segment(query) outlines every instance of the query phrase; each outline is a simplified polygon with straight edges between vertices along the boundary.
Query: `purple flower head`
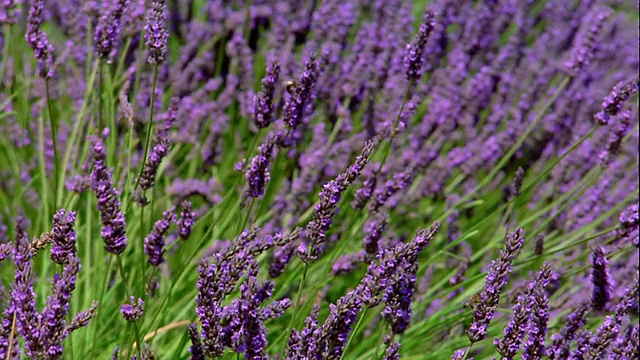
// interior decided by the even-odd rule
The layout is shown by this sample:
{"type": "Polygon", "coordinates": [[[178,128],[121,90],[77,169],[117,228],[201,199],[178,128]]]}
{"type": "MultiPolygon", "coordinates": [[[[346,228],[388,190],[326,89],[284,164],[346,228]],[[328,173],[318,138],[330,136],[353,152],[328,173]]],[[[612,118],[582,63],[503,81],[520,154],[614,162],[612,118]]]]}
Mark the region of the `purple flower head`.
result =
{"type": "Polygon", "coordinates": [[[27,27],[27,31],[25,36],[27,41],[33,50],[35,58],[38,62],[39,76],[44,79],[48,79],[53,77],[54,47],[49,42],[46,34],[41,28],[44,18],[44,0],[33,0],[29,11],[27,27]]]}
{"type": "Polygon", "coordinates": [[[597,47],[598,37],[606,21],[613,13],[610,8],[602,7],[594,7],[591,13],[583,19],[583,28],[581,32],[577,37],[577,41],[572,49],[569,60],[566,63],[566,67],[573,71],[579,72],[587,66],[589,65],[597,47]]]}
{"type": "Polygon", "coordinates": [[[484,286],[478,295],[479,301],[475,304],[473,312],[473,320],[467,332],[467,336],[472,343],[477,342],[485,338],[489,324],[493,317],[497,308],[499,301],[501,292],[507,284],[507,276],[511,271],[511,264],[519,253],[524,241],[524,232],[520,227],[516,231],[508,235],[506,239],[505,249],[500,252],[500,257],[492,262],[487,274],[484,286]]]}
{"type": "Polygon", "coordinates": [[[48,359],[61,359],[63,352],[62,343],[70,333],[67,329],[65,318],[68,312],[71,294],[75,289],[76,277],[80,269],[80,261],[76,256],[69,259],[62,275],[55,274],[53,281],[53,289],[52,293],[47,299],[46,305],[41,317],[42,331],[41,338],[44,345],[46,354],[48,359]]]}
{"type": "Polygon", "coordinates": [[[639,247],[639,234],[640,224],[639,205],[640,204],[637,203],[630,205],[627,209],[622,212],[619,218],[619,228],[617,231],[619,237],[623,239],[627,239],[631,241],[635,246],[635,247],[639,247]]]}
{"type": "Polygon", "coordinates": [[[506,195],[507,201],[517,197],[520,195],[520,191],[521,189],[524,176],[524,170],[519,166],[510,185],[506,189],[506,195]]]}
{"type": "Polygon", "coordinates": [[[393,336],[386,335],[384,341],[386,348],[385,353],[382,360],[400,360],[400,347],[401,345],[399,341],[395,340],[393,336]]]}
{"type": "Polygon", "coordinates": [[[145,197],[145,192],[154,186],[157,172],[162,161],[168,154],[170,146],[170,142],[168,138],[168,132],[176,119],[178,108],[178,101],[174,99],[171,104],[167,113],[165,122],[159,127],[154,139],[154,145],[145,162],[144,167],[139,182],[141,193],[138,200],[141,205],[146,205],[147,201],[145,197]]]}
{"type": "Polygon", "coordinates": [[[11,298],[15,307],[15,317],[17,333],[23,338],[27,356],[31,357],[35,357],[43,353],[44,349],[44,345],[41,340],[41,336],[42,330],[40,326],[41,317],[36,308],[36,296],[33,285],[30,242],[26,230],[26,221],[21,215],[16,221],[15,237],[16,236],[14,253],[13,257],[15,265],[15,281],[11,293],[11,298]]]}
{"type": "Polygon", "coordinates": [[[147,12],[144,29],[145,43],[149,49],[149,53],[147,59],[148,63],[155,65],[163,64],[166,60],[168,48],[167,49],[169,34],[166,24],[166,9],[165,0],[152,0],[150,6],[147,12]]]}
{"type": "Polygon", "coordinates": [[[306,107],[311,98],[313,88],[319,75],[320,69],[313,53],[308,61],[305,64],[305,69],[302,73],[297,83],[287,84],[289,95],[285,101],[283,112],[284,121],[293,131],[299,125],[303,118],[306,107]]]}
{"type": "Polygon", "coordinates": [[[589,359],[598,359],[603,358],[611,344],[620,332],[627,312],[633,307],[637,306],[639,292],[638,278],[636,273],[636,277],[632,285],[627,288],[620,302],[616,307],[613,315],[609,315],[598,329],[596,334],[590,338],[587,348],[586,354],[589,359]]]}
{"type": "Polygon", "coordinates": [[[131,295],[129,302],[122,305],[120,311],[124,319],[131,322],[135,321],[142,317],[144,310],[144,301],[140,298],[136,298],[131,295]]]}
{"type": "Polygon", "coordinates": [[[591,280],[593,288],[592,299],[592,306],[595,311],[604,311],[612,298],[612,292],[611,279],[608,268],[608,262],[606,258],[604,248],[600,246],[597,246],[592,249],[591,263],[592,267],[591,272],[591,280]]]}
{"type": "Polygon", "coordinates": [[[304,243],[298,249],[298,254],[304,262],[310,262],[315,261],[319,256],[324,245],[326,234],[333,222],[333,219],[338,210],[338,205],[341,199],[342,193],[355,181],[369,161],[369,157],[373,149],[374,142],[368,141],[364,146],[360,154],[356,159],[352,166],[347,169],[333,180],[324,185],[319,195],[319,200],[314,209],[314,215],[312,219],[306,226],[306,235],[310,243],[309,249],[304,243]]]}
{"type": "Polygon", "coordinates": [[[503,331],[504,337],[501,339],[496,337],[493,344],[500,355],[506,360],[510,360],[514,358],[524,338],[531,310],[528,305],[530,299],[525,295],[519,295],[517,302],[512,308],[513,314],[509,322],[505,327],[503,331]]]}
{"type": "Polygon", "coordinates": [[[151,232],[145,237],[144,248],[145,253],[147,256],[147,261],[153,266],[159,266],[164,260],[163,255],[165,251],[165,236],[172,222],[176,220],[175,208],[171,208],[171,209],[164,211],[161,220],[156,221],[151,232]]]}
{"type": "Polygon", "coordinates": [[[638,85],[640,79],[636,78],[632,80],[619,82],[605,98],[602,104],[602,110],[595,115],[595,118],[599,125],[607,125],[611,117],[616,116],[622,109],[624,104],[631,96],[633,94],[638,91],[638,85]]]}
{"type": "Polygon", "coordinates": [[[111,62],[113,56],[120,42],[122,28],[121,21],[124,13],[127,9],[129,2],[128,0],[118,0],[110,2],[105,2],[102,10],[102,14],[96,26],[94,34],[94,51],[98,59],[108,62],[111,62]]]}
{"type": "Polygon", "coordinates": [[[182,240],[187,240],[191,234],[192,228],[195,222],[195,213],[192,209],[192,205],[190,201],[184,200],[180,205],[181,209],[179,218],[176,222],[177,228],[178,226],[179,235],[182,240]]]}
{"type": "Polygon", "coordinates": [[[204,351],[202,347],[202,342],[200,336],[198,332],[197,324],[192,322],[189,326],[188,331],[189,337],[191,341],[191,345],[189,349],[190,355],[191,360],[206,360],[206,355],[205,357],[204,351]]]}
{"type": "Polygon", "coordinates": [[[0,6],[0,24],[15,24],[20,18],[21,13],[21,9],[18,5],[23,1],[20,0],[3,0],[3,2],[0,6]]]}
{"type": "Polygon", "coordinates": [[[121,254],[127,246],[127,239],[125,230],[126,226],[125,219],[120,207],[120,203],[118,199],[118,192],[113,185],[111,177],[111,172],[106,165],[106,150],[101,139],[93,137],[91,139],[92,146],[93,168],[90,177],[92,190],[95,194],[98,202],[97,206],[101,215],[102,225],[101,235],[104,241],[106,251],[116,255],[121,254]]]}
{"type": "Polygon", "coordinates": [[[428,9],[423,13],[422,22],[419,31],[412,43],[407,45],[404,57],[404,63],[406,70],[405,77],[411,81],[416,81],[421,77],[423,64],[424,64],[424,52],[429,36],[435,27],[436,24],[435,19],[435,14],[432,10],[428,9]]]}
{"type": "Polygon", "coordinates": [[[631,124],[631,112],[628,110],[624,110],[619,114],[617,123],[610,133],[606,148],[600,155],[601,164],[605,167],[609,165],[613,158],[620,154],[623,139],[628,132],[631,124]]]}
{"type": "Polygon", "coordinates": [[[244,197],[257,198],[263,196],[265,191],[266,186],[270,179],[269,166],[272,157],[276,139],[274,136],[269,136],[259,148],[258,154],[253,157],[246,171],[245,175],[247,186],[244,197]]]}
{"type": "Polygon", "coordinates": [[[547,351],[547,355],[552,359],[567,359],[570,353],[570,345],[573,340],[580,329],[585,325],[586,321],[585,317],[590,308],[590,302],[584,301],[573,311],[565,317],[563,326],[558,333],[551,335],[551,345],[547,351]]]}
{"type": "Polygon", "coordinates": [[[551,275],[551,269],[548,263],[544,263],[533,284],[530,284],[529,297],[531,313],[531,321],[528,329],[527,340],[523,348],[523,353],[522,360],[528,360],[541,359],[545,354],[545,341],[549,316],[549,301],[545,289],[549,284],[549,279],[551,275]]]}
{"type": "Polygon", "coordinates": [[[255,125],[260,129],[267,127],[271,122],[274,116],[274,100],[276,88],[278,82],[280,71],[280,66],[277,61],[273,61],[267,69],[264,77],[261,82],[262,86],[262,89],[260,93],[254,97],[253,108],[252,113],[255,125]]]}
{"type": "Polygon", "coordinates": [[[76,213],[73,211],[66,212],[68,211],[61,209],[54,215],[53,222],[53,228],[51,232],[52,243],[51,252],[51,260],[62,265],[67,263],[71,258],[75,257],[76,251],[76,234],[74,229],[75,217],[76,213]]]}

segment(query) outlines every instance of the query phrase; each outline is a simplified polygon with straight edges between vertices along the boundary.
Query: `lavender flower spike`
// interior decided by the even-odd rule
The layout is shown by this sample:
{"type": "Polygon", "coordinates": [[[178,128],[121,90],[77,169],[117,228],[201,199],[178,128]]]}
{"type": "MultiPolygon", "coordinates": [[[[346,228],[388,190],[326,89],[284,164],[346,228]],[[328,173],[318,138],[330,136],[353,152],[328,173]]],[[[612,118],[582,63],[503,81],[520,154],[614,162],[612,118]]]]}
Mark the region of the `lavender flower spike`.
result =
{"type": "Polygon", "coordinates": [[[154,139],[154,145],[145,162],[139,182],[140,190],[143,192],[139,195],[137,200],[141,206],[148,204],[145,196],[145,192],[154,186],[157,172],[162,160],[168,155],[170,144],[168,137],[168,133],[176,119],[178,108],[178,101],[173,98],[166,115],[166,120],[163,125],[159,127],[154,139]]]}
{"type": "Polygon", "coordinates": [[[424,64],[424,51],[429,38],[430,33],[432,32],[436,25],[434,12],[428,8],[423,15],[421,25],[418,33],[412,43],[407,45],[404,57],[404,62],[406,70],[405,77],[411,81],[416,81],[421,77],[423,64],[424,64]]]}
{"type": "Polygon", "coordinates": [[[513,313],[510,321],[504,329],[504,335],[503,339],[495,338],[494,345],[499,354],[506,360],[513,359],[519,349],[524,337],[529,317],[531,311],[528,305],[529,298],[525,295],[520,295],[516,304],[512,307],[513,313]]]}
{"type": "Polygon", "coordinates": [[[30,242],[29,241],[26,229],[26,222],[23,217],[19,217],[16,222],[16,244],[13,258],[16,267],[15,274],[15,282],[11,292],[11,297],[15,307],[15,313],[17,333],[23,338],[26,355],[32,359],[43,354],[44,349],[44,345],[41,340],[41,334],[42,330],[40,326],[41,317],[36,308],[36,296],[33,285],[30,242]]]}
{"type": "Polygon", "coordinates": [[[495,313],[500,297],[500,293],[507,284],[507,276],[511,271],[511,264],[520,251],[524,242],[524,232],[520,227],[515,231],[507,236],[506,241],[505,249],[501,251],[499,259],[493,261],[487,274],[484,286],[479,294],[479,300],[475,305],[473,313],[473,320],[467,332],[467,336],[472,343],[480,341],[485,338],[489,324],[495,313]]]}
{"type": "Polygon", "coordinates": [[[31,5],[28,17],[27,31],[25,36],[26,40],[34,51],[34,55],[38,62],[39,76],[44,79],[48,79],[53,77],[54,48],[48,41],[46,33],[43,32],[41,28],[43,22],[44,12],[44,0],[34,0],[31,5]]]}
{"type": "Polygon", "coordinates": [[[311,93],[319,74],[320,69],[314,55],[305,63],[305,70],[300,76],[298,83],[292,87],[289,98],[285,102],[283,112],[284,122],[292,129],[296,129],[302,120],[306,106],[311,97],[311,93]]]}
{"type": "Polygon", "coordinates": [[[68,263],[65,267],[62,275],[56,274],[53,281],[53,291],[47,300],[46,306],[42,314],[41,325],[42,323],[42,333],[41,337],[47,355],[46,359],[62,359],[63,351],[62,343],[70,333],[66,331],[66,322],[65,318],[68,312],[71,294],[75,289],[76,277],[80,269],[80,260],[76,257],[68,258],[68,263]]]}
{"type": "Polygon", "coordinates": [[[74,228],[73,230],[76,212],[72,211],[67,212],[66,210],[61,209],[54,215],[53,222],[53,228],[51,232],[52,243],[51,252],[51,260],[61,265],[68,263],[69,259],[75,257],[76,251],[76,236],[74,228]]]}
{"type": "Polygon", "coordinates": [[[611,117],[616,116],[621,111],[624,104],[631,96],[633,94],[638,91],[639,78],[634,79],[626,82],[621,82],[614,86],[610,94],[605,97],[602,104],[602,110],[595,115],[596,121],[601,125],[607,125],[611,117]]]}
{"type": "Polygon", "coordinates": [[[584,301],[564,319],[564,325],[558,333],[552,335],[551,338],[552,343],[550,348],[547,350],[547,354],[551,360],[557,359],[559,360],[568,358],[570,351],[570,345],[577,333],[579,329],[583,327],[586,322],[585,316],[590,308],[590,302],[584,301]]]}
{"type": "Polygon", "coordinates": [[[298,254],[303,261],[308,263],[317,259],[321,252],[321,246],[324,244],[326,233],[329,229],[338,210],[338,205],[341,199],[342,193],[355,181],[369,161],[369,157],[373,149],[373,142],[368,141],[364,146],[360,154],[351,167],[323,186],[318,204],[314,207],[314,216],[305,229],[310,245],[309,249],[305,244],[301,244],[298,250],[298,254]]]}
{"type": "Polygon", "coordinates": [[[540,360],[545,353],[545,339],[547,331],[547,326],[549,319],[549,300],[545,292],[545,288],[549,285],[551,273],[551,269],[548,263],[544,263],[534,283],[530,285],[530,294],[531,322],[528,331],[528,335],[527,342],[524,344],[522,360],[540,360]]]}
{"type": "Polygon", "coordinates": [[[263,196],[265,191],[266,185],[270,179],[269,166],[276,140],[278,140],[273,136],[269,136],[259,148],[258,154],[253,157],[246,171],[245,176],[247,184],[244,196],[245,200],[247,197],[256,198],[263,196]]]}
{"type": "Polygon", "coordinates": [[[636,248],[640,245],[639,241],[640,223],[639,205],[640,204],[636,203],[631,205],[625,210],[621,214],[619,218],[619,228],[617,232],[618,237],[622,239],[626,239],[631,241],[636,248]]]}
{"type": "Polygon", "coordinates": [[[591,279],[593,287],[592,300],[592,306],[595,311],[603,311],[611,300],[612,298],[612,289],[610,281],[610,277],[607,266],[608,262],[605,256],[604,247],[598,246],[593,248],[591,261],[592,265],[591,279]]]}
{"type": "Polygon", "coordinates": [[[96,26],[94,34],[94,51],[98,59],[110,62],[113,54],[119,44],[122,28],[121,21],[124,13],[128,6],[129,2],[128,0],[118,0],[114,4],[110,2],[105,2],[105,9],[103,9],[103,13],[96,26]]]}
{"type": "Polygon", "coordinates": [[[125,219],[120,207],[120,203],[118,199],[118,190],[112,185],[111,172],[107,167],[105,162],[106,154],[106,150],[101,139],[97,138],[92,138],[93,169],[90,176],[91,188],[95,194],[98,202],[97,206],[101,215],[102,225],[101,234],[105,243],[105,250],[116,255],[121,254],[125,249],[127,245],[127,239],[125,230],[126,226],[125,219]]]}
{"type": "Polygon", "coordinates": [[[182,201],[181,206],[180,218],[176,222],[177,228],[178,226],[179,235],[182,240],[187,240],[191,233],[192,228],[195,222],[195,213],[192,209],[192,205],[190,201],[182,201]]]}
{"type": "Polygon", "coordinates": [[[147,256],[147,260],[151,265],[156,266],[160,265],[164,260],[163,255],[165,251],[165,237],[168,229],[173,221],[174,223],[176,218],[174,207],[163,212],[163,217],[155,223],[151,232],[145,239],[144,248],[145,253],[147,256]]]}
{"type": "Polygon", "coordinates": [[[137,298],[131,296],[129,302],[122,305],[120,311],[124,319],[131,322],[138,320],[143,315],[144,311],[144,302],[141,298],[137,298]]]}
{"type": "Polygon", "coordinates": [[[280,66],[278,62],[275,61],[267,68],[265,76],[261,81],[262,89],[258,95],[254,97],[253,108],[253,116],[255,124],[260,130],[270,125],[274,115],[274,106],[273,102],[280,72],[280,66]]]}
{"type": "Polygon", "coordinates": [[[169,33],[166,24],[166,9],[165,0],[152,0],[149,11],[147,9],[147,16],[144,29],[145,43],[149,48],[149,53],[147,58],[147,62],[153,65],[158,65],[163,63],[166,61],[168,46],[167,48],[169,33]]]}

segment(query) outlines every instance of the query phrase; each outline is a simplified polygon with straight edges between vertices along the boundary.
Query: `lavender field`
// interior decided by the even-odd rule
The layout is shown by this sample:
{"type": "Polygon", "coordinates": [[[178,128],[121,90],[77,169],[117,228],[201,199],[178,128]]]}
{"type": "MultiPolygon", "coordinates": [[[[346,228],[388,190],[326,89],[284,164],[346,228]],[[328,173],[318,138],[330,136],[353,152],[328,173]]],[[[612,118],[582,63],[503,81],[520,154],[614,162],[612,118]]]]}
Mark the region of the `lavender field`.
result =
{"type": "Polygon", "coordinates": [[[0,13],[0,359],[336,359],[454,359],[582,359],[628,360],[640,358],[638,111],[639,18],[636,0],[372,0],[1,0],[0,13]]]}

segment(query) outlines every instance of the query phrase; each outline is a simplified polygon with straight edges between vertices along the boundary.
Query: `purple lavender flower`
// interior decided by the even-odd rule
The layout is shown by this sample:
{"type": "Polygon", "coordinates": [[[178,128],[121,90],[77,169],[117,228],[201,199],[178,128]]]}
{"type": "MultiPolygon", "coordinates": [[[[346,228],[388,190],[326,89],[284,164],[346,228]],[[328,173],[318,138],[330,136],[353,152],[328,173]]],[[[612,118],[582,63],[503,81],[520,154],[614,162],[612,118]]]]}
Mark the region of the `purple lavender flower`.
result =
{"type": "Polygon", "coordinates": [[[21,10],[19,6],[22,1],[20,0],[3,0],[3,2],[0,6],[0,24],[15,24],[19,19],[21,14],[21,10]]]}
{"type": "Polygon", "coordinates": [[[411,81],[417,81],[422,76],[422,69],[424,62],[424,51],[430,34],[433,30],[436,24],[435,19],[435,15],[433,11],[428,9],[423,13],[422,22],[419,31],[412,43],[407,45],[404,57],[404,62],[406,70],[405,77],[411,81]]]}
{"type": "Polygon", "coordinates": [[[41,318],[42,329],[41,338],[44,345],[47,359],[62,359],[63,351],[62,343],[70,333],[67,330],[65,318],[68,312],[71,295],[75,288],[76,277],[80,269],[80,260],[76,257],[70,257],[62,275],[55,274],[53,282],[53,289],[52,293],[47,299],[46,305],[41,318]]]}
{"type": "Polygon", "coordinates": [[[513,314],[509,322],[504,329],[504,336],[502,339],[495,337],[494,344],[499,354],[506,360],[513,359],[520,348],[520,345],[524,339],[531,310],[528,305],[529,301],[529,297],[525,295],[519,295],[517,302],[512,308],[513,314]]]}
{"type": "Polygon", "coordinates": [[[51,232],[52,243],[51,252],[51,260],[62,265],[67,263],[70,259],[75,257],[76,251],[76,234],[74,229],[75,217],[76,213],[73,211],[66,212],[68,211],[61,209],[54,215],[53,222],[53,228],[51,232]]]}
{"type": "Polygon", "coordinates": [[[189,349],[190,355],[190,360],[206,360],[206,355],[205,357],[204,351],[202,347],[202,343],[200,338],[200,334],[198,333],[197,324],[195,323],[191,323],[188,329],[188,333],[192,344],[189,349]]]}
{"type": "Polygon", "coordinates": [[[379,243],[386,228],[388,220],[388,216],[385,214],[376,214],[373,218],[366,223],[364,230],[365,236],[363,240],[365,250],[368,256],[371,257],[375,256],[379,250],[379,243]]]}
{"type": "Polygon", "coordinates": [[[298,249],[298,254],[304,262],[309,262],[316,260],[319,256],[321,252],[321,246],[324,245],[326,233],[332,224],[334,217],[338,210],[338,205],[341,199],[342,192],[344,191],[355,181],[369,161],[369,157],[373,149],[373,142],[368,141],[363,148],[360,154],[356,159],[353,165],[328,183],[323,186],[318,204],[314,207],[314,215],[312,219],[306,227],[306,234],[310,244],[309,248],[303,243],[298,249]]]}
{"type": "Polygon", "coordinates": [[[524,231],[520,228],[508,235],[506,239],[505,249],[501,251],[499,259],[492,261],[491,265],[486,277],[485,283],[479,294],[479,300],[475,305],[473,313],[473,320],[467,332],[467,335],[472,344],[481,340],[486,336],[488,326],[494,315],[500,298],[500,293],[507,284],[507,276],[511,270],[511,263],[517,257],[524,242],[524,231]]]}
{"type": "Polygon", "coordinates": [[[152,0],[150,6],[147,12],[144,29],[145,43],[149,48],[149,53],[147,59],[148,63],[156,66],[165,62],[168,50],[167,47],[169,35],[166,24],[166,9],[165,0],[152,0]]]}
{"type": "Polygon", "coordinates": [[[107,167],[105,162],[106,156],[106,150],[101,139],[97,138],[92,138],[93,169],[90,176],[91,182],[91,189],[95,194],[98,202],[97,206],[101,215],[102,223],[101,235],[104,241],[106,251],[116,255],[121,254],[125,249],[127,245],[127,239],[125,230],[126,226],[125,219],[120,207],[117,189],[113,186],[111,178],[111,172],[107,167]]]}
{"type": "Polygon", "coordinates": [[[46,34],[41,28],[44,18],[44,0],[33,0],[29,12],[28,18],[27,31],[25,36],[27,41],[33,50],[34,51],[34,55],[38,62],[39,76],[44,79],[50,79],[54,73],[53,65],[54,57],[54,47],[49,42],[46,34]]]}
{"type": "Polygon", "coordinates": [[[315,56],[311,55],[310,59],[305,62],[305,70],[300,76],[298,82],[288,86],[291,90],[288,98],[286,98],[283,111],[284,121],[291,129],[296,129],[302,120],[306,106],[311,98],[313,86],[314,87],[320,71],[319,66],[316,61],[315,56]]]}
{"type": "Polygon", "coordinates": [[[602,7],[596,7],[589,16],[585,17],[582,33],[578,37],[577,44],[575,44],[570,55],[570,59],[566,63],[567,68],[575,71],[579,71],[590,64],[597,46],[598,36],[602,29],[606,21],[612,14],[611,9],[602,7]]]}
{"type": "Polygon", "coordinates": [[[245,197],[257,198],[263,196],[265,191],[266,185],[270,179],[269,166],[276,140],[274,136],[269,136],[259,148],[258,154],[255,155],[251,161],[249,166],[246,171],[245,176],[247,183],[247,188],[245,192],[245,197]]]}
{"type": "Polygon", "coordinates": [[[587,359],[602,359],[608,348],[621,331],[622,322],[628,310],[634,306],[637,306],[637,301],[639,288],[637,275],[633,284],[628,287],[620,303],[616,307],[614,314],[606,317],[604,323],[599,327],[597,332],[590,340],[588,344],[587,359]]]}
{"type": "Polygon", "coordinates": [[[399,341],[395,340],[393,336],[386,335],[384,341],[386,348],[385,353],[382,360],[400,360],[400,347],[401,345],[399,341]]]}
{"type": "Polygon", "coordinates": [[[106,2],[102,11],[102,15],[97,23],[94,34],[94,51],[98,59],[108,62],[110,62],[120,42],[122,28],[121,21],[123,15],[127,9],[130,0],[116,0],[112,2],[106,2]]]}
{"type": "Polygon", "coordinates": [[[528,329],[527,340],[523,347],[523,353],[522,360],[528,360],[541,359],[545,354],[545,341],[549,316],[549,301],[545,289],[549,284],[549,279],[551,275],[551,268],[547,262],[542,267],[536,278],[534,283],[530,285],[530,294],[529,294],[531,310],[531,321],[528,329]]]}
{"type": "Polygon", "coordinates": [[[154,139],[154,145],[144,164],[144,168],[140,177],[139,184],[142,194],[139,194],[139,201],[141,205],[146,205],[147,201],[145,197],[145,192],[153,187],[158,169],[162,161],[167,155],[169,151],[170,143],[168,137],[168,133],[176,119],[178,108],[178,102],[174,99],[170,106],[166,116],[166,120],[163,125],[159,127],[154,139]]]}
{"type": "Polygon", "coordinates": [[[506,195],[507,201],[520,196],[520,189],[521,189],[524,176],[524,170],[519,166],[511,183],[506,190],[506,195]]]}
{"type": "Polygon", "coordinates": [[[618,122],[611,132],[607,144],[606,148],[600,155],[601,164],[606,167],[610,164],[611,160],[617,156],[620,153],[623,139],[629,130],[631,123],[631,112],[628,110],[624,110],[620,113],[618,122]]]}
{"type": "Polygon", "coordinates": [[[187,240],[191,234],[192,228],[195,222],[195,213],[192,209],[192,205],[190,201],[183,201],[180,205],[181,209],[179,218],[176,222],[178,229],[179,235],[182,240],[187,240]]]}
{"type": "Polygon", "coordinates": [[[570,353],[570,345],[577,333],[579,329],[583,327],[586,322],[585,316],[590,308],[590,302],[587,301],[583,302],[565,318],[563,326],[558,333],[552,335],[551,338],[552,343],[547,351],[547,355],[552,359],[567,359],[570,353]]]}
{"type": "Polygon", "coordinates": [[[610,277],[608,268],[607,266],[608,262],[606,258],[604,248],[600,246],[597,246],[592,249],[591,263],[592,267],[591,272],[591,280],[593,288],[592,299],[592,306],[595,311],[604,311],[612,298],[612,290],[610,277]]]}
{"type": "Polygon", "coordinates": [[[96,315],[96,310],[98,306],[98,302],[94,301],[89,309],[85,311],[78,313],[72,320],[65,330],[65,332],[69,334],[78,329],[87,326],[92,318],[96,315]]]}
{"type": "Polygon", "coordinates": [[[628,239],[636,246],[634,247],[639,247],[639,234],[640,224],[639,205],[640,204],[636,203],[629,206],[626,210],[622,212],[619,218],[620,227],[617,231],[618,237],[624,239],[628,239]]]}
{"type": "Polygon", "coordinates": [[[164,262],[163,255],[165,251],[165,236],[172,222],[176,221],[175,207],[165,211],[164,211],[161,220],[156,221],[151,232],[145,237],[144,248],[148,263],[154,266],[158,266],[164,262]]]}
{"type": "Polygon", "coordinates": [[[144,302],[141,298],[137,298],[137,299],[133,296],[131,296],[129,302],[122,305],[120,311],[124,319],[131,322],[135,321],[142,317],[144,313],[144,302]]]}
{"type": "Polygon", "coordinates": [[[280,66],[277,61],[273,61],[267,69],[264,77],[261,82],[262,86],[262,89],[260,93],[254,97],[252,113],[255,125],[260,129],[267,127],[271,122],[274,116],[274,105],[273,103],[275,95],[276,85],[277,85],[280,72],[280,66]]]}
{"type": "Polygon", "coordinates": [[[15,306],[16,329],[18,334],[23,338],[27,356],[34,358],[43,354],[45,349],[45,345],[41,339],[42,329],[40,326],[41,317],[36,308],[36,296],[33,285],[30,242],[27,235],[25,219],[20,216],[16,221],[16,226],[15,233],[16,237],[14,255],[13,257],[16,269],[15,274],[15,282],[11,292],[11,297],[15,306]]]}
{"type": "Polygon", "coordinates": [[[638,84],[640,80],[637,78],[632,80],[619,82],[605,98],[602,104],[602,110],[595,115],[596,121],[601,125],[607,125],[611,117],[616,116],[623,108],[624,103],[629,99],[631,95],[638,91],[638,84]]]}
{"type": "Polygon", "coordinates": [[[296,360],[311,359],[319,357],[317,355],[319,343],[319,329],[318,316],[320,307],[316,305],[311,312],[311,313],[305,320],[305,326],[301,331],[293,330],[287,342],[287,347],[285,353],[285,359],[296,360]]]}

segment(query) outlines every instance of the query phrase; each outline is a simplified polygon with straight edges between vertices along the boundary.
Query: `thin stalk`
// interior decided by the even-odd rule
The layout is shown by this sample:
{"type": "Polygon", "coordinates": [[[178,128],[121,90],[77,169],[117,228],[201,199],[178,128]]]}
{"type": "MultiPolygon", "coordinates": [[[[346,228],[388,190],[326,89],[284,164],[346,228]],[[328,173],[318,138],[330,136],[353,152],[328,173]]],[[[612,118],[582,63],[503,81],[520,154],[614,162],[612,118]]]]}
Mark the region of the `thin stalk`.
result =
{"type": "Polygon", "coordinates": [[[144,154],[139,172],[133,190],[135,191],[139,184],[144,168],[148,155],[151,144],[151,138],[153,127],[153,122],[155,98],[155,92],[157,84],[158,74],[158,66],[155,64],[153,74],[153,80],[151,92],[150,105],[150,112],[147,129],[146,136],[146,142],[144,154]]]}
{"type": "MultiPolygon", "coordinates": [[[[96,343],[99,327],[99,314],[101,307],[100,305],[96,310],[95,319],[95,331],[94,331],[90,349],[91,353],[91,358],[96,358],[95,350],[97,350],[96,343]]],[[[104,274],[103,283],[100,289],[100,293],[99,297],[101,304],[102,302],[107,288],[110,275],[110,271],[113,258],[114,257],[110,256],[108,261],[107,268],[104,274]]]]}
{"type": "Polygon", "coordinates": [[[409,85],[408,85],[399,111],[395,118],[393,126],[391,130],[391,136],[388,142],[385,150],[383,153],[383,157],[379,166],[376,172],[376,175],[380,173],[390,153],[393,141],[397,135],[397,131],[396,129],[398,125],[403,111],[405,106],[408,101],[411,91],[412,86],[413,88],[414,81],[410,81],[409,85]]]}
{"type": "Polygon", "coordinates": [[[340,357],[339,360],[342,360],[349,346],[353,340],[358,329],[362,323],[369,309],[370,308],[366,307],[365,308],[362,313],[356,324],[351,332],[351,333],[348,340],[343,349],[340,357]]]}
{"type": "MultiPolygon", "coordinates": [[[[126,296],[127,300],[131,297],[131,293],[128,287],[128,282],[126,277],[126,273],[124,270],[123,262],[121,256],[117,256],[117,260],[118,266],[123,283],[126,296]]],[[[140,339],[141,341],[140,334],[136,321],[133,324],[136,341],[139,344],[141,344],[140,339]]],[[[142,346],[138,346],[136,350],[137,350],[138,359],[141,359],[141,350],[142,346]]],[[[129,350],[127,353],[129,353],[131,349],[131,346],[129,350]]],[[[133,347],[133,342],[132,345],[133,347]]]]}
{"type": "Polygon", "coordinates": [[[104,125],[103,122],[103,72],[104,62],[100,59],[98,67],[99,68],[98,81],[98,126],[96,130],[98,136],[102,130],[104,125]]]}
{"type": "Polygon", "coordinates": [[[45,79],[45,85],[46,99],[51,130],[51,134],[53,150],[54,162],[53,166],[54,170],[53,189],[53,209],[55,210],[57,207],[57,192],[59,179],[58,178],[59,170],[57,144],[57,122],[53,115],[52,104],[50,93],[50,88],[49,79],[45,79]]]}
{"type": "MultiPolygon", "coordinates": [[[[296,297],[293,308],[293,312],[291,318],[287,327],[281,338],[288,336],[292,330],[292,327],[298,311],[300,300],[305,281],[307,276],[308,268],[308,264],[305,262],[304,264],[302,277],[300,281],[296,297]]],[[[282,341],[285,347],[286,349],[286,341],[282,341]]]]}

